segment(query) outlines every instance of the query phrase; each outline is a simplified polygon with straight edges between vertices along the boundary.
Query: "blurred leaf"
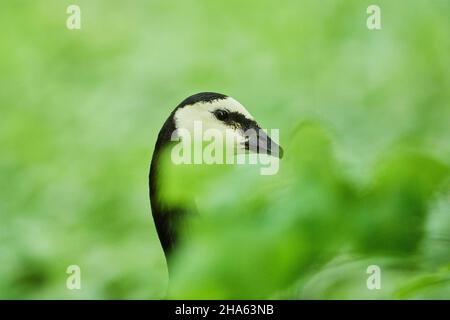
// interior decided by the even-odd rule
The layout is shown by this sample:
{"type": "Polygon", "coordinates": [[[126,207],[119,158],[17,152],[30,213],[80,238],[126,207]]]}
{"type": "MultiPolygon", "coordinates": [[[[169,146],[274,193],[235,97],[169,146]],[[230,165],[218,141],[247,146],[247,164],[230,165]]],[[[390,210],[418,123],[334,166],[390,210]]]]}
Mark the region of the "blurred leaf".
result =
{"type": "Polygon", "coordinates": [[[425,154],[413,153],[398,153],[384,161],[375,173],[372,184],[365,190],[355,217],[354,231],[357,235],[356,246],[363,253],[411,254],[416,251],[424,235],[429,203],[434,192],[438,191],[442,184],[448,177],[448,169],[445,165],[425,154]]]}

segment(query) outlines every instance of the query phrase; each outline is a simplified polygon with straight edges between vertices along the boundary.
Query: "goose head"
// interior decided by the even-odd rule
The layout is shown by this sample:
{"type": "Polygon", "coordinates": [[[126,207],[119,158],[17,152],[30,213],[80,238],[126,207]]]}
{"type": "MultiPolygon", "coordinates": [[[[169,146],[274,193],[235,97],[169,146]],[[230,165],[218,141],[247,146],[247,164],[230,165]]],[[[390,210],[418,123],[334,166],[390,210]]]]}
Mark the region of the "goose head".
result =
{"type": "Polygon", "coordinates": [[[235,154],[254,153],[265,154],[280,158],[282,157],[283,151],[279,145],[269,137],[246,108],[234,98],[221,94],[209,92],[205,92],[191,96],[184,100],[176,109],[172,116],[174,126],[176,130],[172,135],[172,139],[176,138],[178,132],[182,132],[186,133],[191,137],[204,138],[195,133],[200,129],[203,132],[214,132],[217,136],[226,137],[226,150],[235,154]]]}
{"type": "Polygon", "coordinates": [[[174,138],[183,138],[181,131],[195,136],[196,125],[201,124],[203,131],[213,130],[217,133],[232,136],[234,154],[255,153],[268,155],[281,158],[283,150],[261,128],[254,118],[246,108],[236,100],[223,94],[208,92],[203,92],[191,96],[182,101],[172,112],[160,130],[152,158],[149,177],[150,197],[153,217],[158,235],[167,259],[178,240],[178,228],[187,213],[186,208],[173,207],[162,200],[159,180],[160,174],[159,162],[162,149],[172,142],[174,138]]]}

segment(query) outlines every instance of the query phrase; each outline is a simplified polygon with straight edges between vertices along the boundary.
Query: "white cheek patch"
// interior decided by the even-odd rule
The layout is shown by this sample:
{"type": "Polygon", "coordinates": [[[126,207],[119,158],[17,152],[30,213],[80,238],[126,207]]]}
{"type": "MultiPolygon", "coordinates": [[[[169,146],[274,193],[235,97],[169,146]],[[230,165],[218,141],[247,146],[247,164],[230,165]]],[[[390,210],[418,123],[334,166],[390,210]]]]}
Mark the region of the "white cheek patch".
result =
{"type": "Polygon", "coordinates": [[[245,147],[248,137],[244,137],[244,132],[240,129],[228,125],[216,118],[214,111],[221,109],[233,113],[238,113],[244,116],[248,119],[254,120],[250,113],[237,101],[230,97],[225,99],[217,100],[210,102],[200,102],[180,108],[175,112],[174,117],[175,125],[177,134],[172,135],[172,141],[178,142],[172,150],[172,161],[176,164],[184,163],[187,164],[199,164],[203,163],[210,164],[221,164],[225,163],[230,164],[244,164],[248,161],[252,164],[260,164],[265,166],[261,168],[261,175],[270,175],[278,173],[278,158],[274,158],[263,154],[251,153],[245,147]]]}
{"type": "Polygon", "coordinates": [[[212,103],[206,104],[206,108],[207,106],[209,111],[213,111],[219,109],[225,109],[229,111],[230,112],[235,112],[239,113],[243,115],[247,118],[252,120],[254,119],[252,115],[248,112],[246,108],[236,100],[230,97],[225,98],[227,99],[213,101],[212,103]]]}
{"type": "Polygon", "coordinates": [[[188,105],[176,111],[174,117],[175,124],[176,128],[190,134],[190,142],[199,141],[204,141],[205,136],[221,136],[223,143],[227,150],[234,150],[233,153],[246,153],[244,143],[246,140],[243,133],[240,129],[229,126],[216,118],[213,112],[219,109],[223,109],[229,112],[237,112],[249,119],[254,119],[251,115],[239,102],[232,98],[228,97],[227,99],[215,100],[211,102],[199,102],[192,105],[188,105]]]}
{"type": "Polygon", "coordinates": [[[184,128],[192,132],[195,121],[202,121],[204,129],[215,128],[220,129],[230,128],[214,117],[213,112],[218,109],[225,109],[231,112],[236,112],[242,114],[247,118],[253,120],[252,116],[239,102],[229,96],[227,99],[215,100],[211,102],[199,102],[195,104],[186,106],[176,111],[174,117],[176,128],[184,128]]]}

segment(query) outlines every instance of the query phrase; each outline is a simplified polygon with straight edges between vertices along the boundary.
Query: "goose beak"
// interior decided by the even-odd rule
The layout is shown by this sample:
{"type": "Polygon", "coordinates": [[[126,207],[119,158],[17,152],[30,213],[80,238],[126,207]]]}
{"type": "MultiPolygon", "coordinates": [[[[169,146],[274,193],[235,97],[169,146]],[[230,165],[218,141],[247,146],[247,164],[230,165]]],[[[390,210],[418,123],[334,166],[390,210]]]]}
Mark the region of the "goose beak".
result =
{"type": "Polygon", "coordinates": [[[283,149],[266,134],[263,130],[258,128],[258,129],[254,130],[250,133],[245,135],[246,139],[244,145],[245,149],[255,153],[264,154],[270,155],[281,159],[283,156],[283,149]]]}

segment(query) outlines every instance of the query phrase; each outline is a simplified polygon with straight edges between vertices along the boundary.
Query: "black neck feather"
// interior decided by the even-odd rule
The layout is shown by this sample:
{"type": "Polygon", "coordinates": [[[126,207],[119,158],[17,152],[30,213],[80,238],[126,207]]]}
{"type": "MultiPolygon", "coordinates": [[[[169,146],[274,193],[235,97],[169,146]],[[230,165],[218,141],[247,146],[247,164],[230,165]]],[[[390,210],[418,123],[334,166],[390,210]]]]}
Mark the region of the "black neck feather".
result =
{"type": "Polygon", "coordinates": [[[168,258],[177,240],[177,222],[183,214],[181,209],[172,207],[164,202],[161,198],[160,181],[160,165],[161,155],[165,147],[169,146],[172,133],[175,129],[175,125],[172,112],[172,114],[166,121],[159,133],[155,147],[151,163],[149,177],[149,190],[152,213],[156,228],[162,247],[167,258],[168,258]]]}
{"type": "Polygon", "coordinates": [[[164,202],[161,197],[160,180],[160,167],[161,155],[163,151],[171,142],[171,136],[176,128],[174,117],[176,111],[181,108],[194,104],[201,101],[210,102],[227,98],[227,96],[218,93],[208,92],[203,92],[191,96],[182,101],[175,109],[168,118],[159,132],[151,163],[149,177],[149,189],[152,213],[158,235],[167,260],[169,259],[178,239],[178,230],[182,221],[185,217],[187,212],[184,208],[176,207],[164,202]]]}

